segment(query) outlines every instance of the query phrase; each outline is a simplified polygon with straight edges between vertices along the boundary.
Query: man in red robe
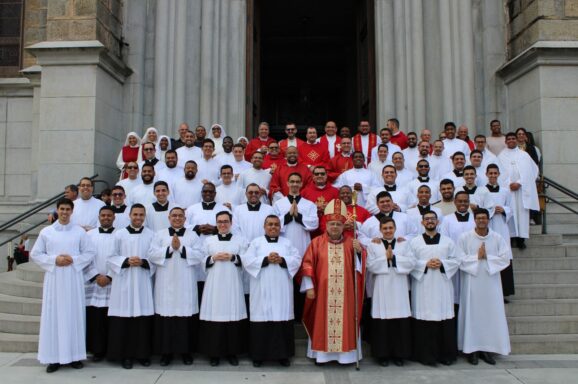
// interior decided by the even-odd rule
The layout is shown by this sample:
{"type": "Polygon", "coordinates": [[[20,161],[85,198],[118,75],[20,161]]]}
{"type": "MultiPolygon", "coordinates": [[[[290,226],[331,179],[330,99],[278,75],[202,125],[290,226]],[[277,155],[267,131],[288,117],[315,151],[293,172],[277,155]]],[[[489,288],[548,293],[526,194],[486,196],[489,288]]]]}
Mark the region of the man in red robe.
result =
{"type": "Polygon", "coordinates": [[[406,135],[400,130],[399,125],[399,120],[395,118],[387,120],[387,125],[386,127],[391,129],[392,133],[392,138],[391,136],[390,142],[399,146],[402,150],[408,147],[408,140],[406,135]]]}
{"type": "Polygon", "coordinates": [[[289,147],[286,152],[286,162],[277,167],[272,176],[269,188],[270,197],[272,202],[273,202],[288,195],[289,189],[287,182],[288,178],[291,173],[299,173],[302,177],[302,182],[303,184],[302,189],[308,185],[312,179],[310,170],[307,166],[298,162],[298,152],[296,147],[289,147]]]}
{"type": "Polygon", "coordinates": [[[299,156],[299,160],[306,165],[312,170],[316,165],[327,165],[330,160],[329,154],[327,146],[317,142],[317,131],[315,127],[307,127],[306,136],[307,141],[302,143],[298,148],[299,156]]]}
{"type": "Polygon", "coordinates": [[[277,142],[273,142],[268,145],[268,152],[263,161],[262,168],[265,169],[271,169],[273,173],[277,167],[286,161],[281,153],[280,148],[280,144],[276,143],[277,142]]]}
{"type": "Polygon", "coordinates": [[[253,153],[258,151],[262,153],[264,157],[267,154],[268,146],[271,142],[276,142],[276,140],[269,136],[269,124],[265,122],[260,122],[258,129],[258,136],[255,138],[249,141],[245,150],[245,160],[250,161],[252,157],[253,153]]]}
{"type": "Polygon", "coordinates": [[[329,182],[333,182],[344,172],[348,170],[353,168],[353,163],[351,153],[351,147],[352,139],[348,137],[341,138],[341,152],[336,154],[329,162],[328,171],[328,178],[329,182]]]}
{"type": "Polygon", "coordinates": [[[293,146],[299,150],[304,141],[298,138],[297,137],[297,128],[295,123],[287,123],[286,126],[285,131],[287,138],[282,140],[279,142],[280,148],[280,153],[283,157],[288,147],[293,146]]]}
{"type": "MultiPolygon", "coordinates": [[[[313,182],[308,186],[302,190],[301,195],[306,199],[316,204],[318,216],[321,221],[325,208],[330,201],[339,197],[339,193],[337,189],[327,182],[327,172],[325,167],[321,166],[317,166],[312,169],[313,178],[313,182]]],[[[316,237],[325,232],[318,229],[312,232],[312,237],[316,237]]]]}
{"type": "Polygon", "coordinates": [[[325,146],[328,150],[331,159],[332,158],[341,151],[341,137],[337,135],[337,124],[333,121],[328,121],[325,125],[324,129],[325,131],[325,135],[321,136],[319,142],[325,146]]]}
{"type": "Polygon", "coordinates": [[[376,134],[371,132],[371,127],[368,120],[362,120],[359,124],[358,128],[358,132],[353,138],[353,148],[354,152],[358,151],[363,153],[366,160],[366,165],[371,162],[371,152],[374,147],[378,144],[378,138],[376,134]]]}
{"type": "Polygon", "coordinates": [[[358,346],[357,332],[361,315],[361,306],[363,302],[365,259],[362,249],[358,241],[343,236],[343,232],[346,213],[345,204],[338,199],[334,199],[326,209],[327,232],[312,240],[304,255],[300,272],[302,276],[301,291],[306,293],[303,317],[303,322],[309,337],[307,356],[314,359],[319,364],[334,360],[342,364],[350,364],[356,361],[358,346]],[[354,274],[357,274],[357,290],[354,283],[354,274]]]}
{"type": "MultiPolygon", "coordinates": [[[[346,237],[354,238],[354,207],[352,203],[353,192],[351,186],[345,185],[339,188],[339,199],[346,205],[347,211],[346,222],[345,222],[343,235],[346,237]]],[[[355,206],[356,227],[357,231],[365,221],[372,216],[365,208],[358,205],[355,206]]],[[[320,220],[319,228],[317,229],[322,233],[326,232],[327,223],[324,215],[320,220]]]]}

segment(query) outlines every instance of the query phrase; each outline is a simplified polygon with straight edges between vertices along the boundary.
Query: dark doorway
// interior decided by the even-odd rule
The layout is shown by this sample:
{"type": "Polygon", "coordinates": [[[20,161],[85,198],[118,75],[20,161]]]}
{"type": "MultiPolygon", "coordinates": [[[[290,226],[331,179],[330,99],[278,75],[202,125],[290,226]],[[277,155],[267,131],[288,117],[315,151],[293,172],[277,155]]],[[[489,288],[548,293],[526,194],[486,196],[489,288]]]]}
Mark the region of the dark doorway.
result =
{"type": "Polygon", "coordinates": [[[299,127],[312,126],[323,127],[326,121],[334,119],[339,127],[344,126],[355,127],[360,119],[367,119],[375,123],[375,85],[373,0],[251,0],[248,7],[247,54],[247,134],[253,136],[258,121],[266,121],[270,123],[273,137],[284,137],[284,124],[289,121],[295,122],[299,127]]]}

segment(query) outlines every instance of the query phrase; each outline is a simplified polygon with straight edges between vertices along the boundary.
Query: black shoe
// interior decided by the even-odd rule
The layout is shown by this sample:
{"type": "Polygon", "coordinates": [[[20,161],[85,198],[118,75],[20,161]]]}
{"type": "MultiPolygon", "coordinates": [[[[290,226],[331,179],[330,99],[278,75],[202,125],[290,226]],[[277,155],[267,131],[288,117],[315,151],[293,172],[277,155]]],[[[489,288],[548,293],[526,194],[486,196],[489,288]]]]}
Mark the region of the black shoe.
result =
{"type": "Polygon", "coordinates": [[[71,367],[75,369],[82,369],[84,366],[82,362],[80,361],[74,361],[69,364],[70,366],[71,367]]]}
{"type": "Polygon", "coordinates": [[[315,365],[320,367],[325,366],[326,363],[323,363],[315,361],[315,365]]]}
{"type": "Polygon", "coordinates": [[[123,359],[121,364],[124,369],[132,369],[133,367],[133,360],[131,359],[123,359]]]}
{"type": "Polygon", "coordinates": [[[103,360],[104,359],[104,355],[100,354],[95,354],[93,355],[91,360],[94,362],[99,362],[103,360]]]}
{"type": "Polygon", "coordinates": [[[284,367],[288,367],[292,364],[291,363],[289,359],[280,359],[279,362],[280,365],[284,367]]]}
{"type": "Polygon", "coordinates": [[[238,366],[239,364],[237,357],[233,355],[230,356],[229,355],[227,359],[229,363],[229,364],[233,366],[238,366]]]}
{"type": "Polygon", "coordinates": [[[389,362],[388,359],[383,358],[378,360],[378,364],[382,366],[383,367],[387,367],[389,366],[389,362]]]}
{"type": "Polygon", "coordinates": [[[400,359],[396,358],[392,360],[394,365],[398,367],[400,367],[404,366],[404,362],[403,359],[400,359]]]}
{"type": "Polygon", "coordinates": [[[441,359],[443,360],[439,360],[439,361],[442,365],[449,366],[453,364],[453,361],[452,361],[448,359],[441,359]]]}
{"type": "Polygon", "coordinates": [[[468,362],[472,365],[478,365],[479,361],[479,357],[477,352],[472,352],[474,353],[470,353],[467,358],[468,362]]]}
{"type": "Polygon", "coordinates": [[[436,362],[421,362],[423,365],[431,367],[436,367],[438,366],[436,362]]]}
{"type": "Polygon", "coordinates": [[[527,248],[526,243],[525,245],[525,240],[522,238],[521,237],[518,241],[518,248],[521,250],[523,250],[527,248]]]}
{"type": "Polygon", "coordinates": [[[167,366],[171,363],[172,359],[172,356],[167,354],[165,354],[161,356],[160,362],[160,366],[167,366]]]}
{"type": "Polygon", "coordinates": [[[220,363],[220,359],[218,358],[210,358],[210,365],[214,367],[219,365],[220,363]]]}
{"type": "Polygon", "coordinates": [[[510,302],[508,299],[504,298],[503,300],[504,304],[509,304],[510,302]]]}
{"type": "Polygon", "coordinates": [[[258,368],[262,366],[262,361],[260,360],[253,360],[253,366],[256,368],[258,368]]]}
{"type": "Polygon", "coordinates": [[[184,365],[192,365],[193,363],[193,356],[190,354],[182,354],[182,361],[184,365]]]}
{"type": "Polygon", "coordinates": [[[486,352],[480,352],[479,355],[480,359],[481,359],[485,362],[490,365],[495,365],[496,363],[495,359],[494,359],[490,353],[486,352]]]}
{"type": "Polygon", "coordinates": [[[48,364],[48,366],[46,368],[46,372],[48,373],[52,373],[58,370],[59,369],[61,365],[58,363],[54,363],[52,364],[48,364]]]}
{"type": "Polygon", "coordinates": [[[138,361],[141,365],[145,367],[149,367],[151,364],[151,363],[150,359],[146,358],[144,359],[138,359],[138,361]]]}

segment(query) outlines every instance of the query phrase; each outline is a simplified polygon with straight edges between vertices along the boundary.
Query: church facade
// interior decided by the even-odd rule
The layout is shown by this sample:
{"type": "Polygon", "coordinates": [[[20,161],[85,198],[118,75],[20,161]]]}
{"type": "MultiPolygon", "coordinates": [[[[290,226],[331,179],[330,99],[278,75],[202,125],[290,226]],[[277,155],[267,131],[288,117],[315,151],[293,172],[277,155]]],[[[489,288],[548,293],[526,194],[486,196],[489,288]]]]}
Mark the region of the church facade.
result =
{"type": "Polygon", "coordinates": [[[1,3],[4,27],[0,41],[0,202],[32,202],[50,197],[81,177],[97,173],[112,184],[118,177],[115,160],[128,132],[142,133],[151,125],[161,132],[175,136],[179,122],[208,126],[219,122],[230,136],[252,136],[258,122],[264,120],[279,128],[287,119],[302,124],[322,125],[329,119],[354,128],[360,118],[368,119],[374,128],[382,128],[388,119],[396,116],[405,132],[427,128],[438,134],[447,120],[468,126],[471,134],[489,134],[489,121],[501,119],[504,133],[522,126],[533,133],[544,157],[544,174],[565,185],[577,189],[578,97],[578,0],[319,0],[314,2],[301,0],[17,0],[1,3]]]}

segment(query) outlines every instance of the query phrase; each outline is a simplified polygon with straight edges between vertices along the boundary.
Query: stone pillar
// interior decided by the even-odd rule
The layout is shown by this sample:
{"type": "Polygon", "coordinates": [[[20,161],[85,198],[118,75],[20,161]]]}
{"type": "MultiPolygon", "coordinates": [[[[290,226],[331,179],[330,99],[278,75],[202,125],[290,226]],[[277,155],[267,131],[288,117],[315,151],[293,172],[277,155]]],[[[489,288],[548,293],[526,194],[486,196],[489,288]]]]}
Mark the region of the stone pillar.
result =
{"type": "MultiPolygon", "coordinates": [[[[394,30],[393,22],[375,22],[376,36],[376,47],[380,47],[383,49],[376,49],[377,90],[377,127],[385,127],[388,117],[394,116],[396,112],[395,88],[396,84],[395,71],[395,57],[391,53],[395,51],[394,30]]],[[[393,20],[393,0],[377,0],[375,3],[376,20],[382,20],[386,21],[393,20]]]]}

